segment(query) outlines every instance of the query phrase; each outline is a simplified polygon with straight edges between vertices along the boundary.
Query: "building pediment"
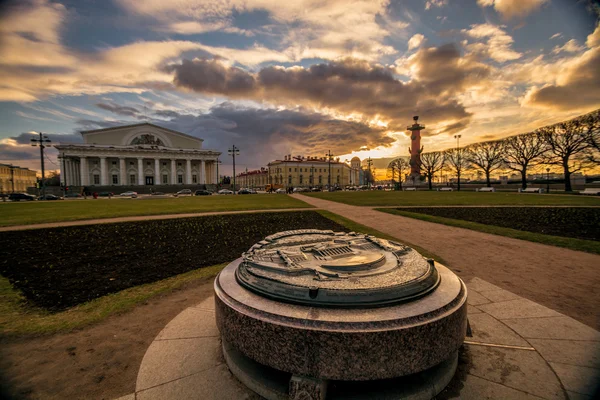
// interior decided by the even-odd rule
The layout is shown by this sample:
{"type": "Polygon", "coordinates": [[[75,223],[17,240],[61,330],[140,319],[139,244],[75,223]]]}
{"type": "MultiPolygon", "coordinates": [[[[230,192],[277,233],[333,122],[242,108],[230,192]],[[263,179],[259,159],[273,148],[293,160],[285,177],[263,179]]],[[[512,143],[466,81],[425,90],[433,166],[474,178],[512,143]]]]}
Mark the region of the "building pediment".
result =
{"type": "Polygon", "coordinates": [[[81,133],[85,144],[121,146],[135,146],[152,147],[157,146],[170,148],[187,149],[201,149],[203,140],[180,132],[149,123],[143,123],[95,130],[83,131],[81,133]]]}

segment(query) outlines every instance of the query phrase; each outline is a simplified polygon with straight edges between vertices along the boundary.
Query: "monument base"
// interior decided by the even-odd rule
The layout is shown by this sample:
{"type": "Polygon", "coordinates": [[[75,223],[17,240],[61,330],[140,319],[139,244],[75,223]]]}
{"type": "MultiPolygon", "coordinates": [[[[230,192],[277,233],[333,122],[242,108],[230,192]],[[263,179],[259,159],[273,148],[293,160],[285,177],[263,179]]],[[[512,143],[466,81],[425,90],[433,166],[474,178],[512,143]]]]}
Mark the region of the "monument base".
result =
{"type": "Polygon", "coordinates": [[[367,381],[341,381],[335,380],[327,381],[293,375],[256,362],[237,350],[225,341],[222,342],[223,353],[227,366],[235,377],[245,385],[259,395],[268,400],[337,400],[351,398],[357,400],[368,400],[373,399],[390,400],[394,399],[429,400],[441,392],[448,384],[454,375],[457,367],[458,359],[458,351],[445,361],[433,367],[421,372],[397,378],[367,381]]]}

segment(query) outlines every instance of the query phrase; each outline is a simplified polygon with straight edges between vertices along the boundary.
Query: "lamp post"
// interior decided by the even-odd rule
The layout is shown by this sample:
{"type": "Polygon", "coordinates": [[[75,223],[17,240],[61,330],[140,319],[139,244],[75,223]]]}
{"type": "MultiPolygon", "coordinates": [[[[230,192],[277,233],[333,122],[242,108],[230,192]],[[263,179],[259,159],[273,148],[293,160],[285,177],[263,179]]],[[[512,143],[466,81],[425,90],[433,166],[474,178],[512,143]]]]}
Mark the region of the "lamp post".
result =
{"type": "Polygon", "coordinates": [[[41,169],[42,179],[41,177],[42,191],[42,199],[45,199],[45,178],[44,155],[44,148],[50,146],[51,141],[45,134],[44,136],[42,132],[38,132],[39,138],[36,139],[32,138],[31,141],[31,146],[40,146],[41,169]]]}
{"type": "Polygon", "coordinates": [[[326,156],[328,157],[328,191],[331,191],[331,159],[332,155],[330,149],[327,154],[326,152],[326,156]]]}
{"type": "Polygon", "coordinates": [[[217,180],[216,184],[218,188],[220,184],[219,168],[219,164],[223,163],[217,158],[216,163],[216,170],[217,180]]]}
{"type": "MultiPolygon", "coordinates": [[[[371,169],[372,161],[370,157],[369,157],[367,161],[368,169],[369,175],[368,173],[367,180],[367,188],[370,189],[371,185],[371,177],[373,174],[372,175],[371,169]]],[[[373,175],[373,180],[374,180],[374,176],[373,175]]]]}
{"type": "Polygon", "coordinates": [[[550,168],[548,168],[550,167],[546,168],[547,176],[547,193],[549,193],[549,174],[550,168]]]}
{"type": "MultiPolygon", "coordinates": [[[[454,135],[454,137],[457,141],[457,161],[459,161],[459,167],[462,167],[462,157],[460,153],[459,152],[459,141],[461,137],[460,133],[456,135],[454,135]]],[[[459,192],[460,190],[460,176],[458,173],[458,168],[457,171],[457,188],[459,192]]]]}
{"type": "Polygon", "coordinates": [[[232,155],[233,163],[233,173],[232,177],[233,181],[233,192],[234,196],[236,194],[235,185],[235,156],[238,155],[239,155],[239,147],[238,149],[235,145],[231,145],[233,146],[229,149],[228,148],[228,153],[231,157],[232,155]]]}

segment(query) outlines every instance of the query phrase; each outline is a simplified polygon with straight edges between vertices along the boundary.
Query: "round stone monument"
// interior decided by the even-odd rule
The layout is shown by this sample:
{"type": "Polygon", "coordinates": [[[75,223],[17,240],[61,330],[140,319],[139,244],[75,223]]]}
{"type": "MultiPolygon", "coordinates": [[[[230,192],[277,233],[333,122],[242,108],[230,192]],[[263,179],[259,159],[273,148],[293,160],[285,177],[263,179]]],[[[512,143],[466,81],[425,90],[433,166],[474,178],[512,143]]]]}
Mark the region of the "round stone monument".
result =
{"type": "Polygon", "coordinates": [[[467,323],[467,292],[464,283],[448,269],[404,245],[368,235],[318,230],[297,230],[274,234],[257,243],[220,273],[215,282],[216,319],[223,343],[224,357],[232,373],[255,392],[268,399],[307,399],[365,398],[392,399],[400,398],[427,399],[439,393],[448,383],[456,370],[458,349],[463,344],[467,323]]]}

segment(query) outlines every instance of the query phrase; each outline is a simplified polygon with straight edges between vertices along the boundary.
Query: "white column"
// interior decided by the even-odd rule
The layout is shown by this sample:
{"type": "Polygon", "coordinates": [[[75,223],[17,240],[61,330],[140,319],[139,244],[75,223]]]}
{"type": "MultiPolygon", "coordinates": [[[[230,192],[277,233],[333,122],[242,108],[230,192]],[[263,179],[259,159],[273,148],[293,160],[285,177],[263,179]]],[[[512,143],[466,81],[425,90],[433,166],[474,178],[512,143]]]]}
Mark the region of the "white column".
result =
{"type": "Polygon", "coordinates": [[[171,159],[171,180],[170,184],[176,184],[177,182],[177,164],[175,159],[171,159]]]}
{"type": "Polygon", "coordinates": [[[86,186],[89,184],[88,181],[89,174],[87,165],[87,161],[86,157],[81,156],[80,159],[80,168],[81,182],[81,186],[86,186]]]}
{"type": "MultiPolygon", "coordinates": [[[[60,164],[60,181],[61,185],[64,185],[65,181],[64,179],[66,175],[65,176],[66,171],[65,170],[66,164],[64,156],[62,156],[59,158],[60,164]]],[[[10,181],[8,181],[9,186],[10,185],[10,181]]]]}
{"type": "Polygon", "coordinates": [[[120,186],[124,186],[128,184],[127,178],[127,174],[126,159],[124,158],[119,158],[119,162],[120,182],[120,186]]]}
{"type": "Polygon", "coordinates": [[[200,169],[200,184],[206,184],[206,165],[205,160],[201,160],[200,169]]]}
{"type": "Polygon", "coordinates": [[[143,162],[143,158],[138,158],[138,185],[142,186],[145,184],[144,179],[144,173],[143,168],[144,170],[143,162]]]}
{"type": "Polygon", "coordinates": [[[103,187],[107,185],[107,170],[106,157],[100,157],[100,171],[101,169],[100,183],[103,187]]]}
{"type": "Polygon", "coordinates": [[[188,184],[192,184],[191,161],[192,160],[188,159],[186,161],[186,183],[188,184]]]}
{"type": "Polygon", "coordinates": [[[160,163],[160,159],[156,158],[155,161],[155,171],[154,184],[157,185],[161,185],[160,163]]]}
{"type": "Polygon", "coordinates": [[[215,160],[213,163],[213,169],[214,179],[213,183],[216,184],[220,183],[219,182],[219,178],[217,174],[218,173],[217,162],[219,161],[215,160]]]}

